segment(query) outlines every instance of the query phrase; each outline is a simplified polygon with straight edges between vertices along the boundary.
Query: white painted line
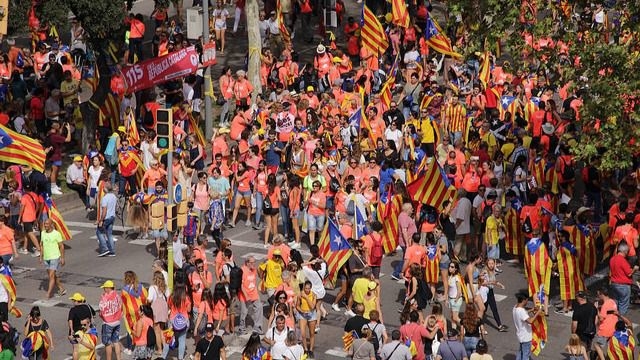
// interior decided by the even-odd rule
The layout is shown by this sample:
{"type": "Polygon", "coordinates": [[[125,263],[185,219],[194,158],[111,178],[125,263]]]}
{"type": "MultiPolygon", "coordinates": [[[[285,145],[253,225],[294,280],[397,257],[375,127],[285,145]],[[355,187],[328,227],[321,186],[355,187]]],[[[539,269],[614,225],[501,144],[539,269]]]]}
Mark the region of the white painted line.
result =
{"type": "Polygon", "coordinates": [[[147,246],[154,243],[156,242],[154,240],[144,239],[137,239],[127,242],[130,244],[138,245],[147,246]]]}
{"type": "Polygon", "coordinates": [[[60,303],[62,299],[62,298],[57,299],[51,298],[53,299],[47,299],[37,300],[33,302],[33,305],[36,305],[42,307],[53,307],[60,303]]]}
{"type": "Polygon", "coordinates": [[[325,350],[325,354],[331,355],[340,358],[347,358],[347,354],[343,349],[338,347],[335,347],[326,351],[325,350]]]}
{"type": "MultiPolygon", "coordinates": [[[[84,222],[70,221],[65,221],[66,225],[69,227],[76,227],[83,228],[94,229],[97,227],[96,226],[93,222],[89,221],[84,222]]],[[[118,225],[114,225],[113,230],[118,231],[126,231],[132,229],[132,227],[118,225]]]]}
{"type": "Polygon", "coordinates": [[[257,261],[261,261],[267,258],[265,253],[255,253],[252,252],[241,255],[243,256],[241,257],[245,259],[251,256],[253,256],[257,261]]]}
{"type": "Polygon", "coordinates": [[[506,297],[508,296],[498,294],[494,294],[494,295],[496,302],[500,302],[508,298],[506,297]]]}

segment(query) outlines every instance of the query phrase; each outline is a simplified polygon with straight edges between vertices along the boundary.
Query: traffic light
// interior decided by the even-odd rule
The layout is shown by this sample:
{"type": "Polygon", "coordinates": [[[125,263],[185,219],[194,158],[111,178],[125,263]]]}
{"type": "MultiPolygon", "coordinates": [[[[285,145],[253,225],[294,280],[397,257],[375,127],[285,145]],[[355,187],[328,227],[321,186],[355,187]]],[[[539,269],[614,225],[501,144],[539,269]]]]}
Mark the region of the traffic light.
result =
{"type": "Polygon", "coordinates": [[[169,204],[171,205],[166,205],[166,220],[167,230],[172,232],[178,230],[178,224],[177,220],[178,216],[177,212],[178,210],[177,206],[173,204],[169,204]]]}
{"type": "Polygon", "coordinates": [[[156,117],[157,119],[156,127],[157,141],[157,148],[162,149],[173,150],[173,134],[172,109],[158,109],[156,117]]]}

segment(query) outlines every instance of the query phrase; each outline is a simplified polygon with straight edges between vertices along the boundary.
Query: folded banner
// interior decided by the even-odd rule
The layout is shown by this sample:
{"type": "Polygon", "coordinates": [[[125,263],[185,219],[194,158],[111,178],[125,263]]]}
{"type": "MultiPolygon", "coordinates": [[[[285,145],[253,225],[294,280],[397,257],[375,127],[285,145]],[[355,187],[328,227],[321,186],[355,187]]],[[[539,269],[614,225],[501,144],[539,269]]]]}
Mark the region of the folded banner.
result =
{"type": "Polygon", "coordinates": [[[194,46],[192,46],[157,58],[146,60],[131,66],[123,67],[122,72],[124,75],[126,86],[126,92],[130,93],[149,88],[156,85],[194,73],[198,69],[199,56],[194,46]]]}

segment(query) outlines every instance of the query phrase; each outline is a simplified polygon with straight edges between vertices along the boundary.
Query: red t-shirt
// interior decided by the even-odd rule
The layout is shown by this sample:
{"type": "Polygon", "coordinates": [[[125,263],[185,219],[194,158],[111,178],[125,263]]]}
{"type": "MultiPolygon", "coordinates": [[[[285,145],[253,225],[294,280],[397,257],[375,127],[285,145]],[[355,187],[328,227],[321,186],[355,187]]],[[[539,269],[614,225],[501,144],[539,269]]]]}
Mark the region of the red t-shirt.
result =
{"type": "Polygon", "coordinates": [[[627,260],[624,255],[619,254],[615,254],[610,260],[610,277],[611,283],[618,284],[625,284],[632,285],[632,280],[629,276],[632,270],[627,260]]]}

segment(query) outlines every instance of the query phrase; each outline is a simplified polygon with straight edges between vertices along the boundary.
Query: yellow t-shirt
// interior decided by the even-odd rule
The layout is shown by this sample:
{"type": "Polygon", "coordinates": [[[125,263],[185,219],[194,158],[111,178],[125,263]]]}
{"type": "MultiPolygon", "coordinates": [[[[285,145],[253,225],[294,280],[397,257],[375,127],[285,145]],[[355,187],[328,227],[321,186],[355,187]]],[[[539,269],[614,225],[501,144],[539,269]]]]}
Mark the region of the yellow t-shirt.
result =
{"type": "Polygon", "coordinates": [[[60,89],[61,93],[66,93],[71,92],[72,94],[63,97],[63,101],[64,105],[67,105],[71,103],[73,99],[78,97],[77,92],[78,94],[79,82],[76,80],[71,79],[73,80],[69,81],[62,81],[60,85],[60,89]]]}
{"type": "Polygon", "coordinates": [[[435,128],[436,124],[429,120],[421,120],[419,130],[421,134],[421,143],[425,144],[426,143],[433,143],[435,142],[436,132],[435,128]]]}
{"type": "Polygon", "coordinates": [[[370,281],[369,279],[363,278],[359,278],[354,281],[352,288],[353,299],[355,303],[363,303],[364,299],[364,297],[368,291],[368,285],[370,281]]]}
{"type": "Polygon", "coordinates": [[[502,223],[502,219],[496,219],[493,215],[488,217],[486,221],[485,234],[485,242],[489,245],[494,245],[498,244],[499,238],[499,229],[502,223]]]}
{"type": "MultiPolygon", "coordinates": [[[[310,312],[313,310],[310,306],[310,305],[304,298],[300,297],[300,310],[303,312],[310,312]]],[[[312,292],[307,295],[310,299],[315,300],[315,294],[312,292]]]]}
{"type": "Polygon", "coordinates": [[[268,261],[260,265],[259,269],[266,274],[265,277],[265,286],[267,289],[271,288],[275,288],[279,286],[282,282],[282,266],[280,263],[273,260],[268,260],[268,261]]]}
{"type": "Polygon", "coordinates": [[[378,309],[377,308],[377,296],[374,295],[368,299],[365,297],[363,297],[364,312],[363,316],[367,319],[369,319],[369,315],[370,311],[378,309]]]}

